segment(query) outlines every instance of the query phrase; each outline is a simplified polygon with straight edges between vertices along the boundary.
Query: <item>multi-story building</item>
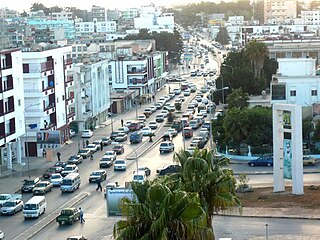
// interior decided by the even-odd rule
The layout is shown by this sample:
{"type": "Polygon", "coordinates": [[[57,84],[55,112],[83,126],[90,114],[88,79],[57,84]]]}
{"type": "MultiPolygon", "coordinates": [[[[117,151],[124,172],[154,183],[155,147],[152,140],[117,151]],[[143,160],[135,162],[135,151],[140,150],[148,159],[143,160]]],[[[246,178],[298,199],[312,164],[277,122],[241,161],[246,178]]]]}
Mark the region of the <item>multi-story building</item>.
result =
{"type": "Polygon", "coordinates": [[[303,24],[310,25],[319,25],[320,23],[320,10],[309,10],[307,11],[301,11],[301,16],[303,23],[303,24]]]}
{"type": "Polygon", "coordinates": [[[150,14],[143,15],[134,19],[134,27],[136,30],[145,28],[150,30],[151,31],[155,31],[159,32],[164,31],[173,33],[174,25],[174,17],[173,13],[163,13],[163,14],[159,16],[150,13],[150,14]]]}
{"type": "Polygon", "coordinates": [[[25,125],[24,114],[25,110],[23,86],[22,62],[21,51],[17,49],[0,50],[0,165],[6,162],[8,168],[12,170],[12,162],[16,161],[21,164],[21,142],[20,138],[25,134],[25,125]]]}
{"type": "Polygon", "coordinates": [[[127,9],[126,9],[122,11],[121,12],[121,18],[125,19],[125,20],[129,19],[133,19],[139,16],[139,9],[137,8],[131,8],[127,9]]]}
{"type": "Polygon", "coordinates": [[[118,21],[120,17],[120,13],[117,9],[111,10],[112,9],[107,9],[106,16],[107,14],[107,21],[118,21]]]}
{"type": "Polygon", "coordinates": [[[267,24],[282,24],[288,19],[295,19],[297,15],[297,1],[295,0],[265,0],[264,3],[264,23],[267,24]]]}
{"type": "Polygon", "coordinates": [[[229,16],[227,23],[234,26],[240,26],[244,24],[244,16],[229,16]]]}
{"type": "Polygon", "coordinates": [[[106,121],[108,114],[108,110],[110,107],[110,100],[111,86],[109,86],[108,68],[109,60],[102,60],[96,56],[92,55],[91,54],[90,58],[86,59],[81,63],[75,64],[71,72],[72,72],[75,83],[75,93],[77,101],[76,104],[76,116],[78,124],[75,128],[79,127],[80,132],[85,129],[90,129],[106,121]]]}
{"type": "Polygon", "coordinates": [[[51,15],[51,19],[56,20],[62,21],[69,20],[73,20],[73,13],[71,12],[62,11],[60,12],[54,12],[49,15],[51,15]]]}
{"type": "Polygon", "coordinates": [[[60,40],[65,40],[64,29],[60,28],[54,29],[47,28],[49,29],[35,29],[34,31],[34,35],[33,42],[35,43],[39,43],[43,42],[46,43],[53,42],[51,43],[56,42],[60,40]]]}
{"type": "Polygon", "coordinates": [[[102,22],[97,21],[97,19],[94,19],[93,22],[79,22],[75,23],[75,30],[77,35],[87,34],[98,33],[115,33],[117,29],[117,25],[115,21],[108,21],[102,22]]]}
{"type": "Polygon", "coordinates": [[[97,22],[105,22],[107,21],[106,12],[105,8],[103,7],[98,6],[94,5],[93,4],[91,11],[92,15],[92,19],[97,19],[97,22]]]}
{"type": "Polygon", "coordinates": [[[17,11],[8,9],[9,8],[0,8],[0,19],[14,18],[19,16],[19,13],[17,11]]]}
{"type": "Polygon", "coordinates": [[[67,71],[71,69],[73,63],[66,57],[71,55],[71,47],[59,47],[49,44],[45,46],[36,45],[31,48],[24,48],[22,51],[22,61],[24,88],[24,96],[25,104],[28,109],[25,113],[26,131],[26,137],[23,139],[27,146],[28,151],[27,155],[32,156],[42,156],[43,149],[51,149],[58,148],[69,139],[69,124],[75,120],[74,93],[72,89],[74,82],[72,76],[68,76],[67,71]]]}

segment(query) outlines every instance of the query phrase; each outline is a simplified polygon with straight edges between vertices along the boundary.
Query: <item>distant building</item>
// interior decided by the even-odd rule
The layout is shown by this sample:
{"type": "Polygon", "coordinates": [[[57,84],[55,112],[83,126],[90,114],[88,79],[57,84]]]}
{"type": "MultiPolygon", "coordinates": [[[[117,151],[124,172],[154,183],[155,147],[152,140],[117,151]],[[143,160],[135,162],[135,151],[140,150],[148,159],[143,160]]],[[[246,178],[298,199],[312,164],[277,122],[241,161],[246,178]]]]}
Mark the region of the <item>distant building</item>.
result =
{"type": "Polygon", "coordinates": [[[106,22],[107,20],[106,11],[104,7],[100,7],[100,6],[93,5],[91,11],[92,15],[92,19],[96,19],[97,22],[106,22]]]}
{"type": "Polygon", "coordinates": [[[230,16],[228,19],[227,23],[231,25],[238,26],[240,26],[244,24],[244,16],[230,16]]]}
{"type": "Polygon", "coordinates": [[[303,24],[310,25],[320,25],[320,10],[315,10],[303,11],[302,9],[301,13],[301,17],[303,22],[303,24]]]}
{"type": "Polygon", "coordinates": [[[94,19],[93,22],[79,22],[75,23],[75,30],[77,35],[87,34],[96,33],[115,33],[117,29],[117,25],[115,21],[109,21],[105,22],[97,21],[97,19],[94,19]]]}
{"type": "Polygon", "coordinates": [[[295,19],[297,16],[297,1],[295,0],[265,0],[264,3],[264,23],[267,24],[282,24],[288,19],[295,19]]]}
{"type": "Polygon", "coordinates": [[[123,10],[121,12],[121,18],[126,19],[126,20],[129,19],[133,19],[137,17],[139,17],[140,12],[138,8],[131,8],[123,10]]]}
{"type": "Polygon", "coordinates": [[[20,16],[18,12],[14,10],[11,10],[7,8],[0,8],[0,19],[14,18],[20,16]]]}
{"type": "Polygon", "coordinates": [[[62,21],[69,20],[73,20],[73,13],[71,12],[62,11],[60,12],[54,12],[50,14],[51,18],[51,19],[56,20],[62,21]]]}
{"type": "Polygon", "coordinates": [[[117,9],[113,10],[108,9],[106,14],[107,16],[107,20],[105,21],[118,21],[120,17],[120,13],[117,9]]]}

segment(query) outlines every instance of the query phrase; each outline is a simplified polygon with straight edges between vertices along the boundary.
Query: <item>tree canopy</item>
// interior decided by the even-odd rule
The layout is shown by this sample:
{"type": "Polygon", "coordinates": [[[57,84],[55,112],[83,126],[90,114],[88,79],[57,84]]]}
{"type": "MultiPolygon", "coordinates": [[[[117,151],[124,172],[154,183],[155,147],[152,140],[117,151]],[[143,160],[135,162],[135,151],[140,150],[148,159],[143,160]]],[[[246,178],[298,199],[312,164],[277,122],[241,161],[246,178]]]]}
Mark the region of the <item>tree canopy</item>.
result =
{"type": "Polygon", "coordinates": [[[227,45],[231,39],[230,38],[229,33],[228,35],[228,30],[224,27],[220,27],[216,37],[215,40],[216,41],[220,43],[222,45],[227,45]]]}

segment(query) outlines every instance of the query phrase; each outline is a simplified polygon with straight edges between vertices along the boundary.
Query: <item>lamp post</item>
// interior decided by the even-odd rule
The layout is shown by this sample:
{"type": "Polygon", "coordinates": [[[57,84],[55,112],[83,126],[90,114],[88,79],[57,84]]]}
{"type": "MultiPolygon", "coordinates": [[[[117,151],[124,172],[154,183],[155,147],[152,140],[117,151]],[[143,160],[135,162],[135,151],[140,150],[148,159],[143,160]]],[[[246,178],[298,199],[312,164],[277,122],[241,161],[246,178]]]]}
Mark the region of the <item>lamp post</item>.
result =
{"type": "MultiPolygon", "coordinates": [[[[120,143],[127,146],[131,147],[135,155],[135,158],[129,158],[127,157],[128,160],[132,160],[135,159],[136,163],[136,171],[138,172],[139,165],[138,164],[138,156],[136,150],[132,145],[125,143],[120,143]]],[[[113,142],[110,144],[114,145],[121,144],[117,142],[113,142]]]]}
{"type": "Polygon", "coordinates": [[[233,75],[234,73],[234,67],[231,66],[226,64],[222,64],[222,66],[231,68],[232,72],[233,75]]]}
{"type": "Polygon", "coordinates": [[[268,240],[268,224],[265,224],[266,230],[266,240],[268,240]]]}
{"type": "MultiPolygon", "coordinates": [[[[31,178],[30,169],[30,161],[29,154],[28,137],[28,133],[26,127],[26,122],[25,123],[24,125],[26,138],[25,140],[26,154],[27,159],[27,163],[28,177],[31,178]]],[[[36,104],[32,104],[24,108],[24,120],[26,121],[26,116],[25,115],[26,110],[32,107],[40,105],[42,103],[38,103],[36,104]]]]}

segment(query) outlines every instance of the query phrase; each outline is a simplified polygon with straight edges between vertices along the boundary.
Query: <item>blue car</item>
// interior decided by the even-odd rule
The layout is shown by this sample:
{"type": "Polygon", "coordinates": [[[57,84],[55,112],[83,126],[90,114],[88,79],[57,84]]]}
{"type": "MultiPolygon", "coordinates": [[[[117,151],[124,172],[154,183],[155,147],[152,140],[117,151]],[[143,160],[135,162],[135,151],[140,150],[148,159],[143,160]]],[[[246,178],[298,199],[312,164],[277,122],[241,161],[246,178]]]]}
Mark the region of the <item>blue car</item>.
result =
{"type": "Polygon", "coordinates": [[[248,162],[248,165],[252,167],[257,166],[269,166],[267,167],[273,166],[273,157],[259,157],[258,159],[252,160],[248,162]]]}

